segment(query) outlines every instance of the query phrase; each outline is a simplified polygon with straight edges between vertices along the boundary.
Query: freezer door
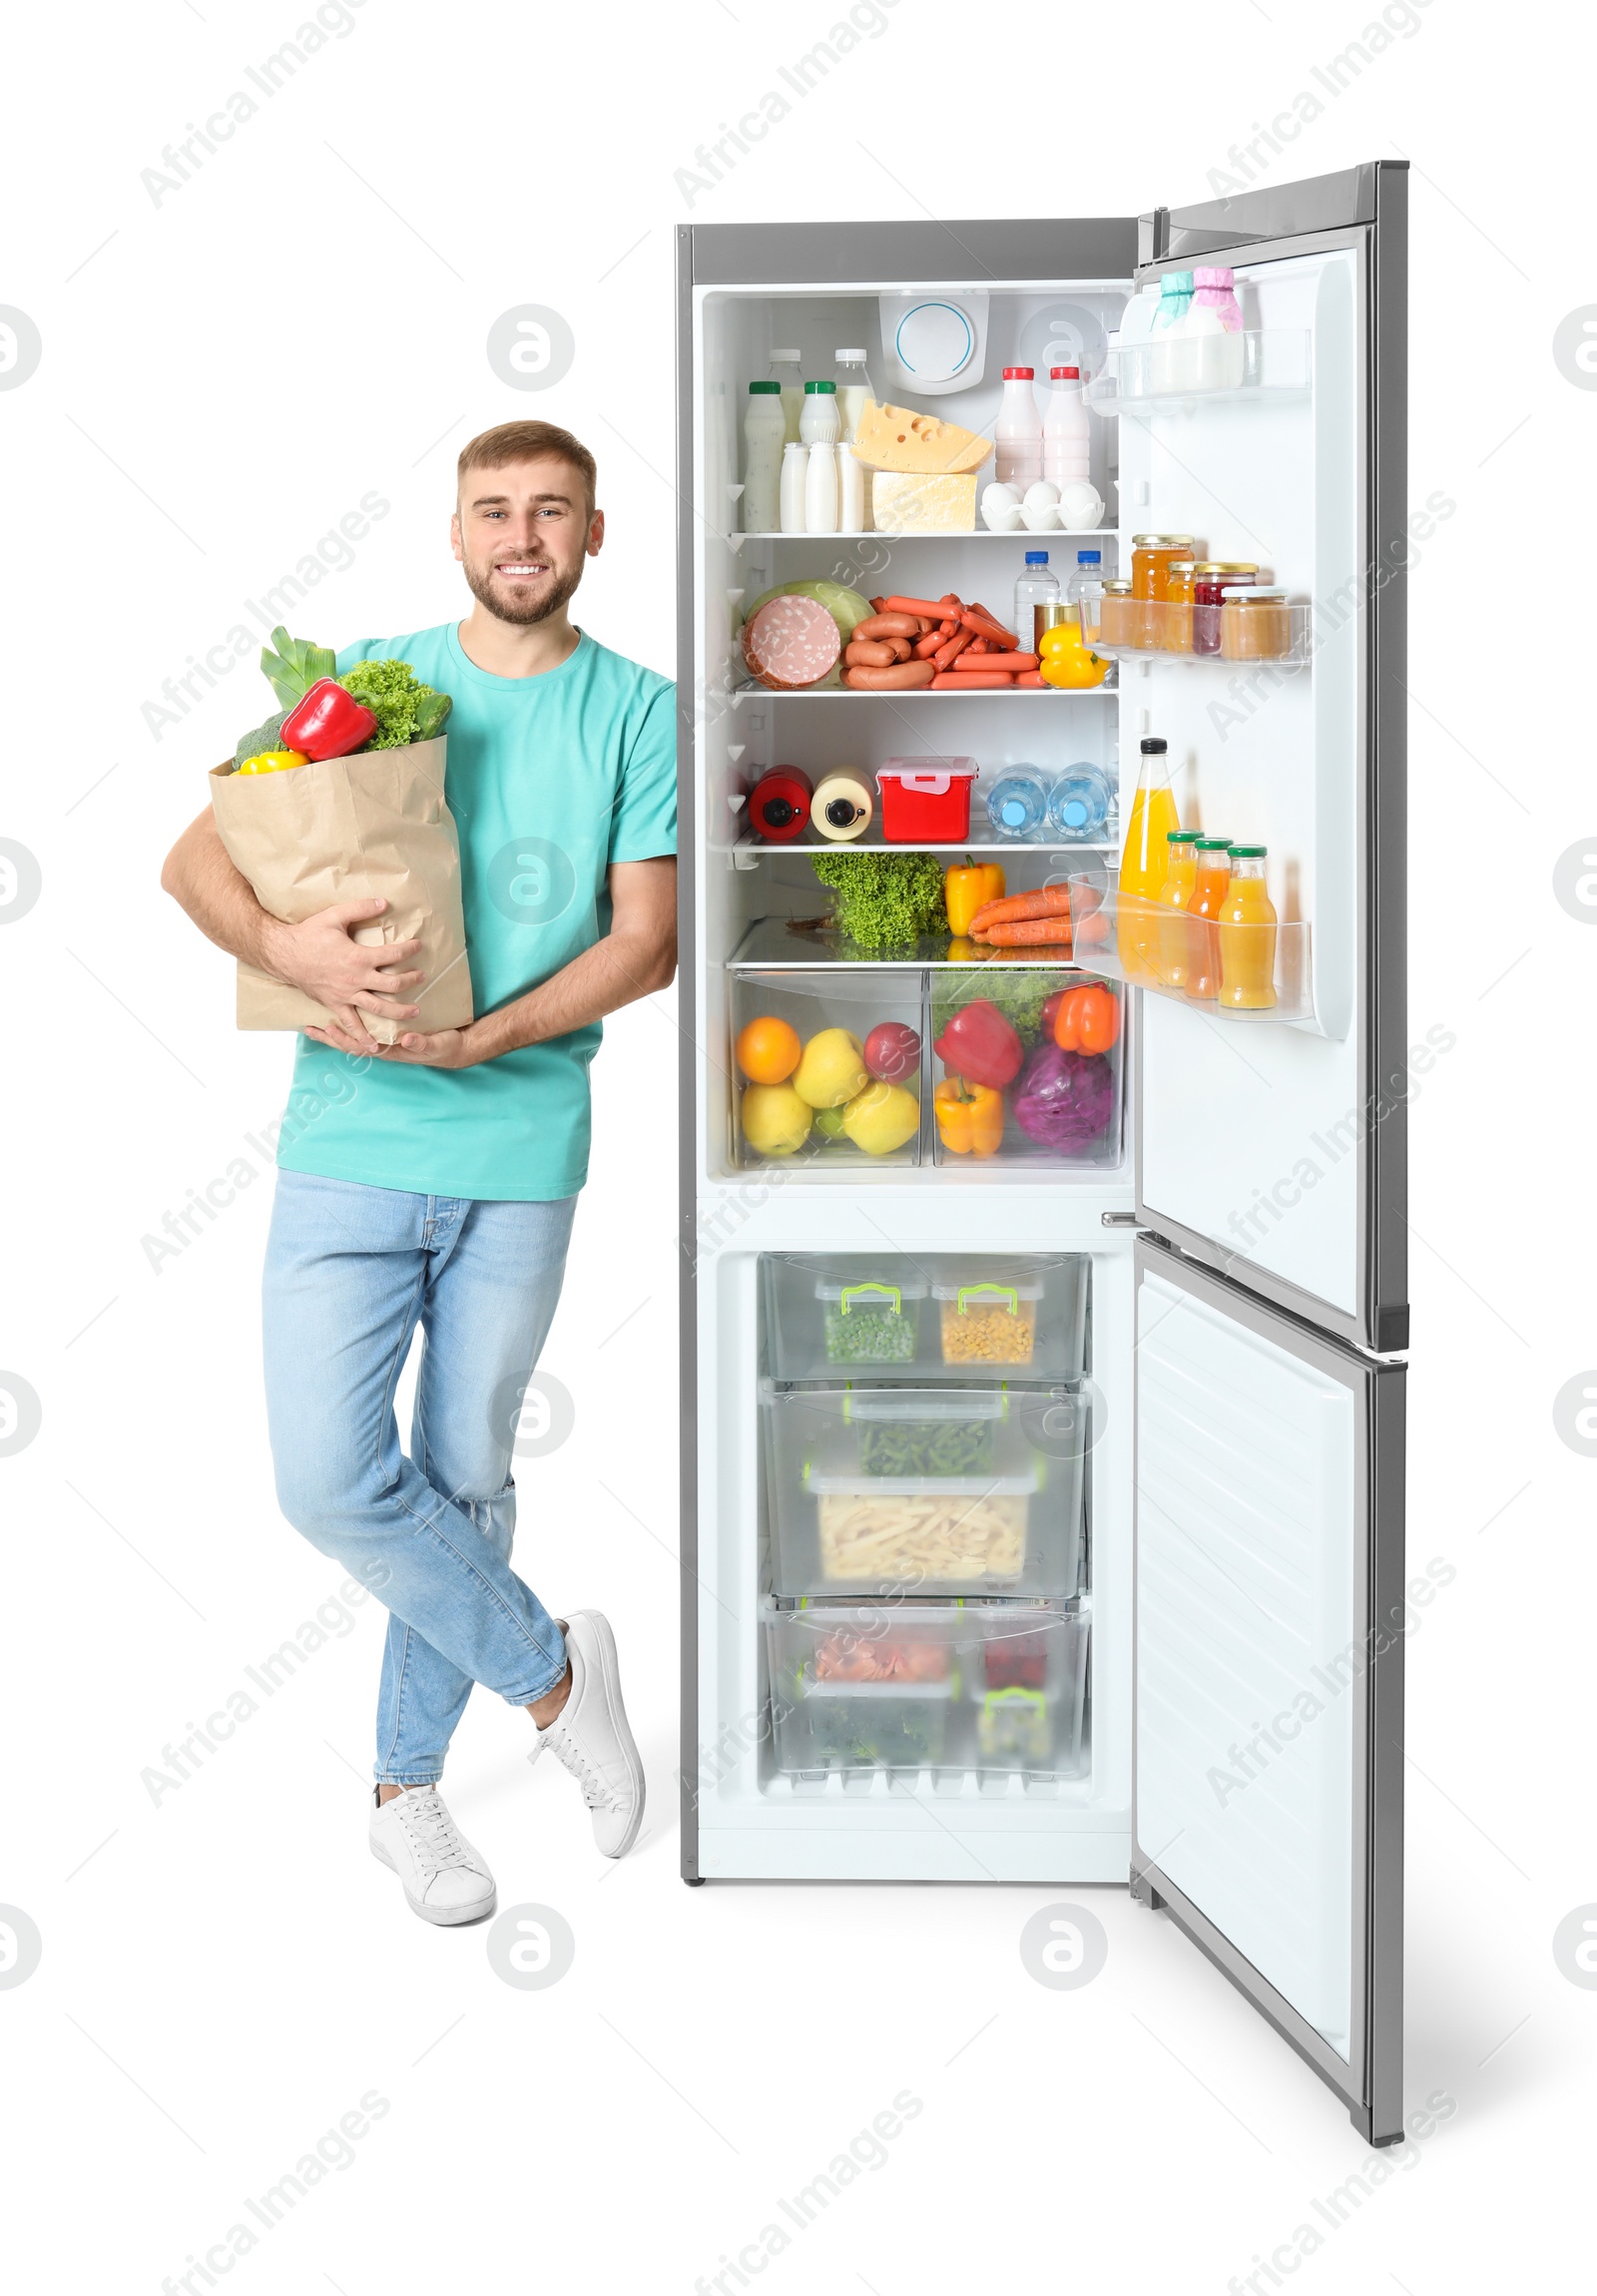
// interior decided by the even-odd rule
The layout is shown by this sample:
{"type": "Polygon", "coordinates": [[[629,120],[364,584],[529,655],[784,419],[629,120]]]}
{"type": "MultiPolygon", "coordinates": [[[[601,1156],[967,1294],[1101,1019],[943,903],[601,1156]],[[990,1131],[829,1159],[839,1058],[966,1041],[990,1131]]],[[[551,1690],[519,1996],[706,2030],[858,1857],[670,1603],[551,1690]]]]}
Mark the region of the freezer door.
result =
{"type": "Polygon", "coordinates": [[[1289,1022],[1227,1017],[1172,996],[1139,991],[1136,1189],[1140,1219],[1183,1250],[1323,1329],[1381,1353],[1406,1347],[1405,1104],[1454,1040],[1442,1013],[1408,1032],[1404,960],[1404,563],[1451,502],[1414,510],[1405,497],[1405,169],[1380,162],[1336,176],[1143,219],[1147,277],[1208,262],[1231,266],[1268,390],[1145,406],[1120,414],[1122,524],[1193,535],[1214,558],[1255,562],[1310,608],[1303,665],[1287,672],[1249,663],[1123,662],[1123,775],[1134,773],[1140,735],[1168,740],[1179,809],[1206,833],[1270,846],[1271,894],[1305,964],[1313,1012],[1289,1022]]]}
{"type": "MultiPolygon", "coordinates": [[[[1327,1339],[1151,1240],[1137,1244],[1133,1894],[1166,1912],[1347,2102],[1355,2126],[1377,2146],[1401,2137],[1402,1649],[1408,1611],[1403,1580],[1403,1372],[1327,1339]]],[[[1411,1589],[1416,1604],[1435,1592],[1428,1578],[1411,1589]]]]}

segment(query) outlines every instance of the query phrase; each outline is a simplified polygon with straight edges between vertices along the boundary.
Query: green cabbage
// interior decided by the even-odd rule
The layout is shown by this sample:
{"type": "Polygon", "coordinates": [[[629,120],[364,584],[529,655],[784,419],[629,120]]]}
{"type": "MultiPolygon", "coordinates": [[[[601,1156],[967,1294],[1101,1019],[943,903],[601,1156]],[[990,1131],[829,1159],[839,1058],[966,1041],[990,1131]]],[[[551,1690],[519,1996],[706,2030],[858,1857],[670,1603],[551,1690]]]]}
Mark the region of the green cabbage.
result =
{"type": "Polygon", "coordinates": [[[857,625],[874,612],[869,600],[853,589],[826,580],[795,580],[776,586],[762,594],[745,609],[744,620],[748,620],[773,598],[792,595],[806,597],[822,605],[832,616],[838,627],[844,647],[849,642],[857,625]]]}

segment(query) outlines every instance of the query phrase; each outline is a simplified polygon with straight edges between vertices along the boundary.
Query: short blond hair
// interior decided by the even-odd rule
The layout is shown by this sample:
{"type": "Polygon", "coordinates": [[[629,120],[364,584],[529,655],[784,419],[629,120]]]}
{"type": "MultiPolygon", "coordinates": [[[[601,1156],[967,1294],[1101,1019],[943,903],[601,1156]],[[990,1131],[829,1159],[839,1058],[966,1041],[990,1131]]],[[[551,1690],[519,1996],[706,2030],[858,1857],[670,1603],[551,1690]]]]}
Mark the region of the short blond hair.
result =
{"type": "Polygon", "coordinates": [[[594,455],[572,432],[556,424],[540,420],[518,420],[498,425],[474,436],[460,452],[457,467],[457,492],[469,471],[499,467],[541,459],[558,459],[581,474],[587,495],[587,514],[591,519],[596,503],[597,467],[594,455]]]}

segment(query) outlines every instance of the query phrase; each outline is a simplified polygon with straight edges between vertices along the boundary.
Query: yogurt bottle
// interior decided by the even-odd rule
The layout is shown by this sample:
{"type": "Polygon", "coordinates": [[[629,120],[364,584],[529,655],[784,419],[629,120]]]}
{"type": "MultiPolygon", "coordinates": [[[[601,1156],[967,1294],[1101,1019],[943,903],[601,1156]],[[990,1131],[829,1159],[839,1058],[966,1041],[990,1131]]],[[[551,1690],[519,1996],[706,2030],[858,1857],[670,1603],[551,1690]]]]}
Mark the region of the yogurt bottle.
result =
{"type": "Polygon", "coordinates": [[[1192,271],[1166,273],[1161,285],[1161,291],[1151,330],[1145,389],[1155,395],[1183,389],[1181,358],[1176,340],[1177,330],[1189,311],[1194,289],[1194,280],[1192,271]]]}
{"type": "Polygon", "coordinates": [[[743,532],[752,534],[777,532],[780,525],[780,482],[786,435],[786,418],[782,407],[780,383],[773,379],[751,381],[744,423],[744,491],[741,502],[743,532]]]}

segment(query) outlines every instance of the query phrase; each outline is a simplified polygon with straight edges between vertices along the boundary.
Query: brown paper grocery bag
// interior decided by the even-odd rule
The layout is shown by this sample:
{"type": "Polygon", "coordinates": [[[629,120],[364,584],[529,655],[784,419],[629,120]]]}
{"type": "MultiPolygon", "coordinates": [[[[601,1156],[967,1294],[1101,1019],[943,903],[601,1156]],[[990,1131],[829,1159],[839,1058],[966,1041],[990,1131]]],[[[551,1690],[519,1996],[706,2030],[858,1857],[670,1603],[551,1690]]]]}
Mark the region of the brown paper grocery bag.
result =
{"type": "MultiPolygon", "coordinates": [[[[390,1046],[402,1032],[465,1026],[474,1017],[461,902],[458,835],[444,800],[446,736],[402,748],[369,752],[260,775],[240,775],[231,760],[210,774],[215,821],[225,848],[266,910],[293,924],[330,905],[381,895],[390,903],[379,918],[352,936],[367,946],[419,936],[422,945],[413,963],[425,973],[423,982],[395,996],[420,1008],[415,1019],[401,1022],[365,1013],[364,1024],[375,1041],[390,1046]]],[[[330,1019],[326,1010],[301,991],[242,962],[238,966],[237,1026],[245,1030],[295,1030],[330,1019]]]]}

